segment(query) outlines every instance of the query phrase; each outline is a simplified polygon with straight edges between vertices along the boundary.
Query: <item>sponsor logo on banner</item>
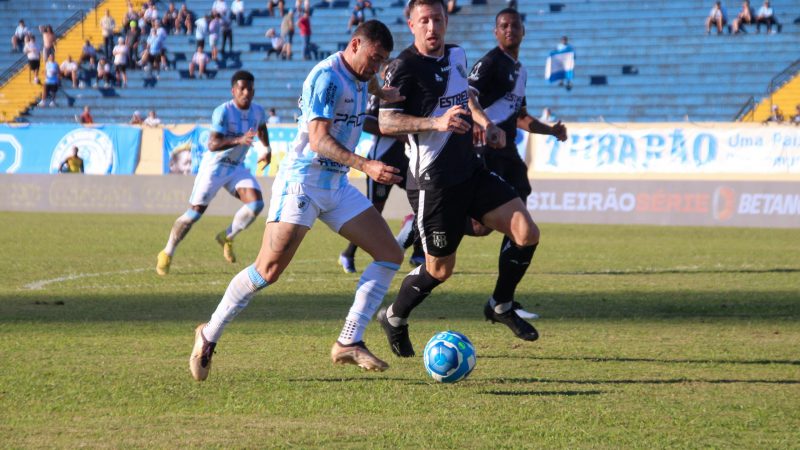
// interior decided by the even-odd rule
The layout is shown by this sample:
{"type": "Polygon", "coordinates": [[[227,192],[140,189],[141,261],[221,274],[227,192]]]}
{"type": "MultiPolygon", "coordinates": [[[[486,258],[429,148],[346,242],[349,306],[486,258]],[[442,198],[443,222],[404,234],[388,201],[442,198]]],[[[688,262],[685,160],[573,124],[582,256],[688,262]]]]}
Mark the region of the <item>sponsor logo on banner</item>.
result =
{"type": "Polygon", "coordinates": [[[64,135],[54,148],[52,154],[50,168],[50,173],[58,173],[62,162],[70,155],[73,147],[78,147],[80,156],[84,161],[84,169],[86,174],[110,174],[114,163],[114,151],[112,141],[107,134],[96,128],[80,128],[71,131],[64,135]]]}

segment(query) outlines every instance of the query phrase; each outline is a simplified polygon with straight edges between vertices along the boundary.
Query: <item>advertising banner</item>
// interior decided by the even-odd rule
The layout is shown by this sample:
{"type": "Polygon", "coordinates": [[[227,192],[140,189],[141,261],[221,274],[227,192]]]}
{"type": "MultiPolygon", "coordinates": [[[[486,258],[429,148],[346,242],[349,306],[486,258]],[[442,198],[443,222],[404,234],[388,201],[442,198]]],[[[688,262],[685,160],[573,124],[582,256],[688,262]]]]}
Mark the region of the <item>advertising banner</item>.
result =
{"type": "Polygon", "coordinates": [[[21,126],[0,125],[0,172],[37,174],[58,173],[62,163],[72,152],[73,147],[78,147],[78,156],[84,160],[85,174],[133,174],[139,159],[139,152],[141,140],[141,130],[137,127],[122,125],[83,126],[70,124],[53,124],[49,125],[30,124],[21,126]]]}
{"type": "Polygon", "coordinates": [[[706,127],[688,124],[630,128],[626,127],[568,124],[569,139],[563,143],[551,136],[534,135],[534,151],[531,168],[533,178],[538,174],[634,174],[645,176],[649,174],[800,174],[800,127],[706,127]]]}

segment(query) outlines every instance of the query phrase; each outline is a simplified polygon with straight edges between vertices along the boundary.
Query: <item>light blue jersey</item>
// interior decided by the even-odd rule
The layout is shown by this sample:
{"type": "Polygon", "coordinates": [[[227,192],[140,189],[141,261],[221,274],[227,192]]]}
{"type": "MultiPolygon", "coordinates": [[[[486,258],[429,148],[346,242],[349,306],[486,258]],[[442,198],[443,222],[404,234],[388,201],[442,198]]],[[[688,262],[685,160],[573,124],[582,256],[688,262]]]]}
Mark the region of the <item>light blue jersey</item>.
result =
{"type": "Polygon", "coordinates": [[[286,182],[295,182],[326,189],[337,189],[347,185],[347,174],[349,167],[323,157],[311,150],[309,142],[308,123],[319,118],[331,120],[330,134],[344,147],[352,151],[356,148],[362,130],[368,98],[367,83],[359,80],[343,64],[341,51],[325,59],[315,66],[304,81],[302,95],[300,101],[301,115],[298,121],[298,133],[285,158],[281,163],[279,176],[286,182]]]}
{"type": "MultiPolygon", "coordinates": [[[[248,110],[241,110],[235,105],[234,101],[230,100],[215,108],[212,114],[211,131],[218,133],[227,138],[244,135],[249,129],[257,130],[261,125],[266,123],[267,118],[263,108],[252,102],[248,110]]],[[[241,145],[220,151],[205,151],[198,170],[212,170],[216,174],[224,176],[232,172],[237,167],[242,164],[249,148],[248,146],[241,145]]]]}

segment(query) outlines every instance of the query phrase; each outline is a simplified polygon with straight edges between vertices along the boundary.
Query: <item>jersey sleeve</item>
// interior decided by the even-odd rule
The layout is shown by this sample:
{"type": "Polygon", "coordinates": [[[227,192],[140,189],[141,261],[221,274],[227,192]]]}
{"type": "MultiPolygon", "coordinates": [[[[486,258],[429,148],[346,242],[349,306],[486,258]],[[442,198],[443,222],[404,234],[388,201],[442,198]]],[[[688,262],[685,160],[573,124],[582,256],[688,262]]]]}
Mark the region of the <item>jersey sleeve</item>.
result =
{"type": "Polygon", "coordinates": [[[469,75],[468,80],[470,87],[478,91],[478,94],[485,92],[491,84],[492,72],[492,66],[486,58],[481,58],[475,65],[469,75]]]}
{"type": "Polygon", "coordinates": [[[397,110],[402,112],[406,112],[407,100],[413,96],[416,85],[414,75],[410,69],[408,62],[400,58],[393,61],[386,70],[385,80],[385,84],[398,89],[400,95],[404,96],[407,99],[396,102],[390,102],[381,101],[380,105],[380,109],[385,110],[397,110]]]}
{"type": "Polygon", "coordinates": [[[334,116],[335,106],[339,98],[342,94],[342,89],[332,75],[332,70],[321,70],[311,82],[304,102],[307,106],[306,116],[308,122],[320,118],[332,120],[334,116]]]}
{"type": "Polygon", "coordinates": [[[225,104],[219,106],[214,110],[212,114],[211,125],[210,127],[212,131],[223,135],[226,131],[227,119],[225,104]]]}

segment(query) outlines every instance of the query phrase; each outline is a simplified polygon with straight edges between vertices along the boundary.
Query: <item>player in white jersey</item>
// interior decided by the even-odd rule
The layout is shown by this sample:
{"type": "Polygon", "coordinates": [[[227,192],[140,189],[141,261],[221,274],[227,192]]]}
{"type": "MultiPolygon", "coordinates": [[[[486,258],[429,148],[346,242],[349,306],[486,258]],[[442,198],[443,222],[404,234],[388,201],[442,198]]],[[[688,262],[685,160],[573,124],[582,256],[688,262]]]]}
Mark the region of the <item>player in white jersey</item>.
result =
{"type": "Polygon", "coordinates": [[[232,246],[234,237],[252,223],[264,207],[260,186],[255,178],[243,164],[244,159],[256,136],[267,150],[259,155],[259,161],[268,164],[271,157],[266,123],[267,118],[263,108],[252,102],[254,95],[254,77],[249,71],[236,71],[231,80],[232,99],[218,106],[213,112],[207,152],[203,155],[190,199],[190,208],[176,220],[172,228],[165,248],[158,254],[156,270],[159,275],[166,275],[169,271],[173,255],[178,244],[200,218],[220,188],[224,188],[244,203],[234,216],[230,226],[216,235],[217,242],[222,246],[224,258],[231,263],[237,261],[232,246]]]}
{"type": "MultiPolygon", "coordinates": [[[[317,218],[371,255],[375,260],[363,272],[343,328],[331,351],[333,363],[354,364],[368,370],[384,371],[389,366],[370,352],[363,342],[364,330],[379,306],[402,260],[402,252],[385,221],[365,196],[347,181],[348,168],[359,170],[378,182],[386,184],[399,182],[398,170],[377,160],[369,160],[353,153],[361,133],[367,100],[368,84],[394,47],[391,32],[382,22],[370,20],[357,27],[344,51],[336,53],[315,66],[305,80],[300,104],[302,111],[298,126],[298,134],[288,154],[282,162],[272,190],[271,205],[260,251],[254,264],[237,274],[230,283],[219,305],[208,323],[199,325],[195,332],[195,343],[190,359],[190,370],[196,381],[206,380],[214,350],[225,326],[245,308],[255,293],[276,282],[290,262],[304,237],[317,218]]],[[[383,97],[398,98],[396,89],[380,92],[383,97]]]]}

